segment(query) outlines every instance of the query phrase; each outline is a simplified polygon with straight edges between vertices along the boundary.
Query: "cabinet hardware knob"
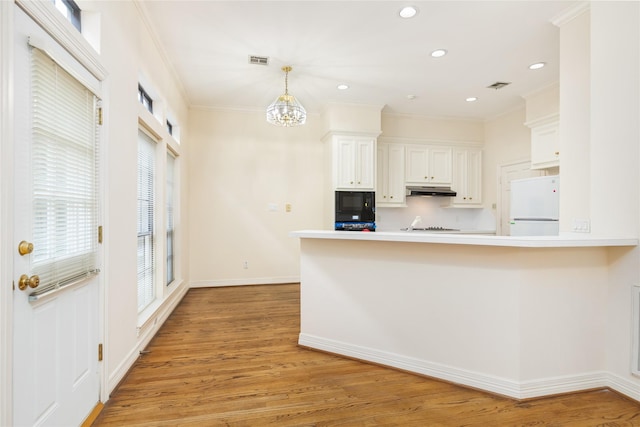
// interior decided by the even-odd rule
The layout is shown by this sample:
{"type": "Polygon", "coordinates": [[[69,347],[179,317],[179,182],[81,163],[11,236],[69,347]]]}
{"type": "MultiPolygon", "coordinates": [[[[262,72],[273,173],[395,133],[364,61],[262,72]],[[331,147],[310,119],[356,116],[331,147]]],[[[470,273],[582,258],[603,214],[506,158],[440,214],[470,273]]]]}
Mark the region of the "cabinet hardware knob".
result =
{"type": "Polygon", "coordinates": [[[354,182],[352,181],[350,181],[350,184],[354,184],[354,182]]]}
{"type": "Polygon", "coordinates": [[[393,196],[390,196],[390,198],[393,198],[393,196]]]}
{"type": "Polygon", "coordinates": [[[559,156],[559,151],[556,151],[554,154],[557,156],[558,154],[559,156]]]}

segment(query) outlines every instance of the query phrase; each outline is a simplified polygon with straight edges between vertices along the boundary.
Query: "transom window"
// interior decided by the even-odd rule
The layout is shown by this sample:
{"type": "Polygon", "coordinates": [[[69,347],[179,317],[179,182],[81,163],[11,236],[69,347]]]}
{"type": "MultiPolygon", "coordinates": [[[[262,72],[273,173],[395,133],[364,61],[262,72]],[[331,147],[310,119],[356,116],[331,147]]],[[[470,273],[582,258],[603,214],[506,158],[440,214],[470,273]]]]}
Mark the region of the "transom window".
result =
{"type": "Polygon", "coordinates": [[[59,10],[74,26],[78,31],[81,31],[81,11],[78,5],[72,0],[51,0],[54,4],[57,10],[59,10]]]}
{"type": "Polygon", "coordinates": [[[138,97],[139,101],[149,112],[153,113],[153,100],[150,96],[140,84],[138,86],[138,97]]]}

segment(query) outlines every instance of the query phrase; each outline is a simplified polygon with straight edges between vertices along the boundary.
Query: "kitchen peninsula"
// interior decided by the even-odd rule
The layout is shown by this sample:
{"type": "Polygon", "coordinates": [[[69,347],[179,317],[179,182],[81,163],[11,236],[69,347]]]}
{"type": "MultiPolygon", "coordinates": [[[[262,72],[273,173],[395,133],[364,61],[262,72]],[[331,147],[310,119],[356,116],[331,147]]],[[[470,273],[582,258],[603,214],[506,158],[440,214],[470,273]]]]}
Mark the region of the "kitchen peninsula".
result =
{"type": "Polygon", "coordinates": [[[301,320],[300,345],[421,374],[520,399],[608,386],[604,372],[605,311],[602,305],[608,292],[609,266],[639,243],[637,238],[599,238],[586,234],[537,237],[524,237],[392,232],[297,231],[290,235],[300,238],[301,286],[301,320]]]}

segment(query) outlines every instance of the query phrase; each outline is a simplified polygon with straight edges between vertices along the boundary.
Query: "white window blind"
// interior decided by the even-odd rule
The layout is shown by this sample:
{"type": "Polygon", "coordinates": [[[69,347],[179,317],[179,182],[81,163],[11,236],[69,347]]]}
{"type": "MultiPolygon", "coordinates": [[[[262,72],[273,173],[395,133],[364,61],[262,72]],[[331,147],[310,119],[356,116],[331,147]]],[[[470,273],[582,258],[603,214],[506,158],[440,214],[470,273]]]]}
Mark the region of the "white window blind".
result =
{"type": "Polygon", "coordinates": [[[169,152],[167,155],[166,180],[166,251],[167,255],[166,264],[166,284],[169,285],[175,279],[174,260],[174,195],[175,157],[169,152]]]}
{"type": "Polygon", "coordinates": [[[155,168],[155,153],[156,145],[154,141],[143,132],[139,130],[138,147],[138,211],[137,234],[138,239],[137,248],[137,278],[138,312],[143,311],[155,298],[155,264],[154,260],[155,244],[154,240],[155,202],[154,196],[155,168]]]}
{"type": "Polygon", "coordinates": [[[40,276],[40,292],[74,282],[96,272],[97,252],[98,196],[98,151],[97,98],[92,92],[37,48],[31,48],[32,110],[33,220],[33,236],[32,273],[40,276]]]}

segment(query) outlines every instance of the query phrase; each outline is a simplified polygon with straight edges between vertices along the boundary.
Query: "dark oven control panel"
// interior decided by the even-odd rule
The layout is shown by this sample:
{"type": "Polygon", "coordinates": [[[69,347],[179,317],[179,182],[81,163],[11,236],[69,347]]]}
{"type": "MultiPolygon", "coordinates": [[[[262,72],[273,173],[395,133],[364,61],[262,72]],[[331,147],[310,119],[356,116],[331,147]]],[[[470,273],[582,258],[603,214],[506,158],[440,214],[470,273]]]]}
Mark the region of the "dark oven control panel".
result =
{"type": "Polygon", "coordinates": [[[375,231],[376,226],[374,222],[335,222],[335,230],[348,231],[375,231]]]}

